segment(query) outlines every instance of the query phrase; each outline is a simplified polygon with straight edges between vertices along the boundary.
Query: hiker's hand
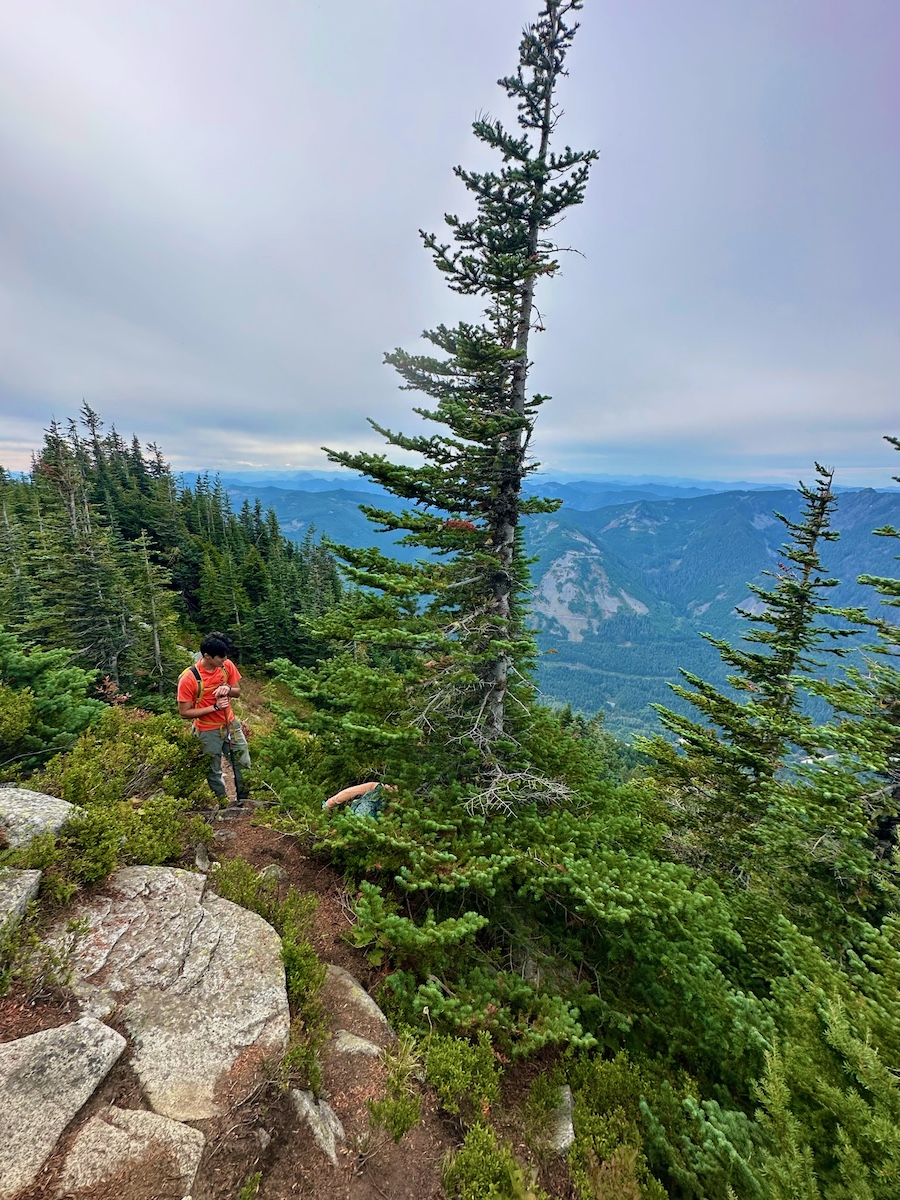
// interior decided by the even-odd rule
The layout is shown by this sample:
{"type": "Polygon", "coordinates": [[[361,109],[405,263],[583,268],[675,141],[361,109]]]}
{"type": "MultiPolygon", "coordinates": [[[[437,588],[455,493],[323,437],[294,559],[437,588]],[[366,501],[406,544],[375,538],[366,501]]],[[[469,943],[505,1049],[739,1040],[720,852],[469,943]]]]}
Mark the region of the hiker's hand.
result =
{"type": "Polygon", "coordinates": [[[230,693],[230,685],[224,684],[216,688],[214,694],[217,698],[228,697],[230,693]]]}
{"type": "Polygon", "coordinates": [[[229,703],[227,695],[225,696],[218,696],[215,703],[215,709],[220,710],[229,707],[229,703]]]}

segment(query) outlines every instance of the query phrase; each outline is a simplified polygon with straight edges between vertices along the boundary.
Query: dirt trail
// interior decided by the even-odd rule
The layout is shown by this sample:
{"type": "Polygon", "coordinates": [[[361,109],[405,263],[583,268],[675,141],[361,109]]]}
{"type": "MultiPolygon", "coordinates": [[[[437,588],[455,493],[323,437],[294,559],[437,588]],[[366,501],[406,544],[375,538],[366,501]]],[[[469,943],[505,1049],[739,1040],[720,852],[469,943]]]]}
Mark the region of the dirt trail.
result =
{"type": "MultiPolygon", "coordinates": [[[[193,1200],[233,1200],[243,1181],[256,1170],[263,1173],[258,1200],[283,1200],[297,1195],[313,1200],[439,1200],[445,1195],[440,1184],[440,1161],[457,1142],[456,1130],[441,1118],[429,1089],[421,1089],[422,1119],[397,1145],[385,1132],[370,1130],[367,1102],[384,1096],[386,1071],[381,1060],[329,1054],[327,1043],[323,1052],[323,1094],[344,1125],[348,1136],[338,1169],[328,1163],[288,1103],[273,1104],[272,1096],[235,1105],[229,1136],[210,1163],[208,1154],[201,1168],[202,1185],[195,1186],[193,1200]]],[[[293,888],[317,895],[318,905],[308,935],[319,958],[348,970],[370,993],[375,992],[385,972],[371,968],[362,952],[349,945],[345,937],[352,924],[349,896],[341,874],[315,857],[294,836],[277,832],[255,820],[255,810],[251,807],[218,822],[214,853],[223,860],[240,857],[260,870],[275,863],[280,870],[279,889],[293,888]]],[[[329,1035],[353,1020],[328,984],[322,994],[329,1035]]]]}

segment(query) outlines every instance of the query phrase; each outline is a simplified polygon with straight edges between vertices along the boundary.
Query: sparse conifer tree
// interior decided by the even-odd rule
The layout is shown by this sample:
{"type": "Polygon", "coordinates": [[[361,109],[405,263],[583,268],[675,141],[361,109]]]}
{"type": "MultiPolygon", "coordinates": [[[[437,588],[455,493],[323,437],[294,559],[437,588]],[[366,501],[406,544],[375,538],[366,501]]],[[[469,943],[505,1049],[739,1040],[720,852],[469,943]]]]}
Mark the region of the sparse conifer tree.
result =
{"type": "Polygon", "coordinates": [[[674,737],[674,743],[659,737],[643,743],[656,762],[656,776],[668,784],[677,812],[676,821],[692,853],[739,871],[744,860],[746,838],[767,808],[768,788],[793,751],[814,749],[818,741],[813,724],[801,709],[804,681],[819,668],[821,653],[843,653],[838,643],[854,631],[827,621],[839,613],[823,603],[823,595],[838,583],[825,573],[820,557],[820,544],[839,537],[829,526],[836,502],[832,488],[833,472],[818,466],[815,487],[799,486],[805,505],[799,523],[776,513],[792,537],[782,548],[782,561],[771,575],[776,584],[770,589],[751,584],[750,589],[760,602],[760,611],[741,613],[753,626],[739,647],[705,634],[729,669],[730,694],[684,670],[687,686],[673,684],[673,690],[698,710],[700,721],[657,705],[663,725],[674,737]]]}
{"type": "MultiPolygon", "coordinates": [[[[363,511],[384,530],[405,531],[404,542],[430,552],[429,560],[405,566],[374,551],[342,551],[356,582],[399,597],[408,619],[405,643],[423,648],[423,690],[417,706],[425,724],[442,721],[477,745],[483,764],[493,771],[511,751],[511,693],[525,682],[524,671],[534,650],[522,603],[529,577],[521,543],[521,517],[556,508],[556,502],[523,497],[523,482],[536,465],[529,456],[536,415],[546,397],[528,393],[529,345],[532,332],[543,327],[535,301],[537,282],[558,272],[560,249],[552,233],[568,209],[582,203],[594,152],[552,148],[560,114],[556,93],[577,26],[571,19],[582,7],[582,0],[544,0],[538,17],[522,34],[517,71],[498,83],[517,108],[518,131],[512,132],[492,116],[474,121],[474,136],[502,159],[497,171],[475,172],[456,167],[456,174],[476,202],[473,217],[446,216],[451,241],[423,232],[422,239],[452,291],[485,302],[482,321],[439,326],[423,334],[436,353],[414,354],[398,349],[385,358],[401,374],[406,389],[423,393],[430,405],[413,411],[443,428],[438,432],[407,436],[371,423],[391,446],[421,455],[422,465],[395,464],[382,454],[330,452],[331,460],[361,472],[413,505],[400,515],[374,506],[363,511]]],[[[383,642],[404,642],[404,634],[383,629],[385,606],[379,606],[376,620],[383,642]]],[[[356,638],[367,636],[357,624],[356,638]]]]}

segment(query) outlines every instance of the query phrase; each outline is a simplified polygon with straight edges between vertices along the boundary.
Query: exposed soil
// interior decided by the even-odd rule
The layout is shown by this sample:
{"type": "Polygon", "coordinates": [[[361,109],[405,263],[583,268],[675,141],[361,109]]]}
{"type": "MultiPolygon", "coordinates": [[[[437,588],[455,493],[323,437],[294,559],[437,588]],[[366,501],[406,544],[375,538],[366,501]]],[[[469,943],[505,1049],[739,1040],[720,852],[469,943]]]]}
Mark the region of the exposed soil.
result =
{"type": "Polygon", "coordinates": [[[20,987],[13,987],[8,994],[0,999],[0,1043],[10,1041],[71,1022],[79,1016],[77,1002],[65,993],[56,989],[30,994],[28,990],[20,987]]]}

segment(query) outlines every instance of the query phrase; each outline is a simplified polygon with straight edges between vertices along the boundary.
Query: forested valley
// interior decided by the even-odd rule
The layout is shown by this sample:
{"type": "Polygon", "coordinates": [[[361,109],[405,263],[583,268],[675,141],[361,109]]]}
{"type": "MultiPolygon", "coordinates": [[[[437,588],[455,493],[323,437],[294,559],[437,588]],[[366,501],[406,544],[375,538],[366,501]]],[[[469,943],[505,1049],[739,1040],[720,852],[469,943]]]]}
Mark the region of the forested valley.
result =
{"type": "MultiPolygon", "coordinates": [[[[820,466],[779,528],[783,547],[768,576],[750,586],[742,640],[707,637],[728,684],[687,672],[675,687],[683,707],[660,709],[661,732],[624,747],[593,716],[539,701],[523,523],[557,508],[522,487],[535,466],[529,450],[542,397],[526,390],[535,292],[557,273],[553,228],[584,196],[594,152],[550,149],[559,114],[555,98],[581,3],[547,0],[521,40],[518,71],[499,82],[516,113],[517,132],[483,116],[474,134],[501,162],[496,173],[457,172],[475,205],[472,219],[446,218],[454,249],[428,233],[423,242],[454,291],[483,301],[484,320],[429,331],[429,355],[393,351],[386,359],[431,407],[414,411],[440,431],[414,436],[374,426],[390,446],[419,457],[329,451],[404,503],[365,507],[372,524],[429,553],[395,558],[378,547],[289,543],[274,516],[248,504],[235,514],[215,479],[179,487],[160,448],[125,441],[86,407],[80,423],[51,427],[29,476],[0,479],[0,771],[3,779],[73,801],[83,810],[56,841],[1,852],[0,864],[43,869],[42,904],[61,904],[123,863],[174,863],[207,831],[201,754],[174,712],[172,684],[203,632],[227,631],[246,676],[259,681],[252,790],[268,802],[258,817],[345,873],[352,940],[380,973],[379,999],[458,1132],[458,1151],[443,1164],[445,1194],[459,1200],[562,1196],[586,1200],[892,1200],[900,1194],[900,895],[897,870],[900,782],[899,580],[889,570],[859,581],[866,604],[836,605],[823,557],[835,538],[833,472],[820,466]],[[391,786],[380,816],[322,811],[322,800],[347,784],[376,779],[391,786]],[[549,1155],[538,1135],[569,1096],[574,1133],[562,1159],[549,1155]],[[515,1112],[499,1105],[501,1079],[518,1071],[523,1082],[515,1112]],[[862,641],[865,657],[841,665],[845,648],[862,641]]],[[[292,1029],[291,1070],[316,1089],[312,975],[297,943],[285,941],[285,967],[307,1007],[292,1029]]],[[[379,1117],[399,1141],[418,1118],[400,1085],[379,1117]]],[[[0,978],[8,988],[21,978],[21,939],[4,945],[0,978]]],[[[894,550],[900,530],[885,524],[874,533],[894,550]]]]}

